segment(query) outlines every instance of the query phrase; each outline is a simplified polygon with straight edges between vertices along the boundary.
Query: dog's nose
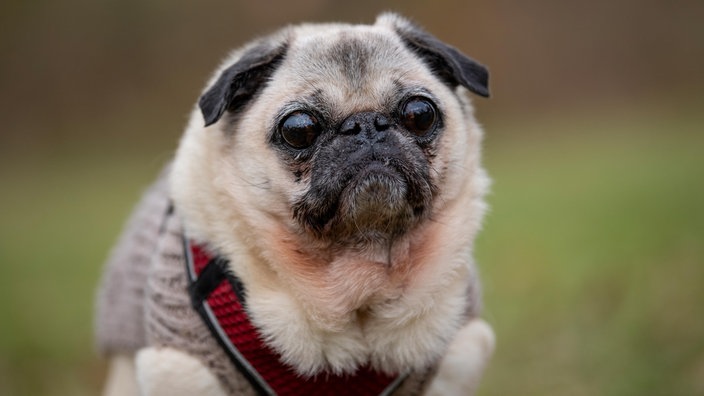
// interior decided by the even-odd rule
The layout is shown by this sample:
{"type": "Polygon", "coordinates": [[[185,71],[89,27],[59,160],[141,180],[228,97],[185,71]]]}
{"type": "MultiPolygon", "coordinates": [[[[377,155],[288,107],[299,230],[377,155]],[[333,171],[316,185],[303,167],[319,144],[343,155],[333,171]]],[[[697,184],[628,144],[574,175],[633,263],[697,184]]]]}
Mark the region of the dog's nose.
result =
{"type": "Polygon", "coordinates": [[[363,134],[365,137],[370,138],[378,132],[383,132],[390,128],[391,125],[389,119],[383,114],[376,112],[361,112],[349,116],[341,125],[339,129],[339,133],[345,135],[350,135],[363,134]]]}

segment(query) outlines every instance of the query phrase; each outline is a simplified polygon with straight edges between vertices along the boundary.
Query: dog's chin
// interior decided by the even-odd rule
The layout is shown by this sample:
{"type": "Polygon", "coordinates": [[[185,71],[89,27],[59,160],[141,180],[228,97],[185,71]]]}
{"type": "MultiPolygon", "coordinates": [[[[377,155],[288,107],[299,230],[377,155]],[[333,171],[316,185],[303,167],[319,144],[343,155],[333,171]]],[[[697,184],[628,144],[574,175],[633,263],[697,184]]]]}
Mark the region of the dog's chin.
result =
{"type": "Polygon", "coordinates": [[[409,183],[399,171],[390,166],[375,161],[366,166],[353,176],[339,194],[335,212],[318,235],[336,242],[358,246],[366,246],[378,244],[385,244],[406,232],[416,221],[418,214],[423,211],[412,204],[409,197],[409,183]]]}

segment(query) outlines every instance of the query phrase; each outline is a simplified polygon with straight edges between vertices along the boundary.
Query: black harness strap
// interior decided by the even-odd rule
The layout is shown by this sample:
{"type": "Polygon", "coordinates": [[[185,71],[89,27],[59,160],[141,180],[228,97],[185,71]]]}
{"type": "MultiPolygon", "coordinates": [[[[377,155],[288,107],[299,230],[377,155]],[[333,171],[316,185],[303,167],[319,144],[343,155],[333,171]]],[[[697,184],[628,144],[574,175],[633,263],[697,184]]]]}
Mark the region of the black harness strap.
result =
{"type": "Polygon", "coordinates": [[[245,295],[242,283],[228,268],[228,260],[218,257],[212,258],[198,276],[196,273],[194,263],[190,248],[190,244],[184,234],[182,238],[189,286],[188,290],[193,308],[198,312],[204,322],[237,370],[244,376],[259,396],[272,396],[276,395],[256,371],[239,352],[231,342],[209,306],[207,300],[210,295],[220,284],[224,280],[229,280],[236,295],[243,307],[245,302],[245,295]]]}

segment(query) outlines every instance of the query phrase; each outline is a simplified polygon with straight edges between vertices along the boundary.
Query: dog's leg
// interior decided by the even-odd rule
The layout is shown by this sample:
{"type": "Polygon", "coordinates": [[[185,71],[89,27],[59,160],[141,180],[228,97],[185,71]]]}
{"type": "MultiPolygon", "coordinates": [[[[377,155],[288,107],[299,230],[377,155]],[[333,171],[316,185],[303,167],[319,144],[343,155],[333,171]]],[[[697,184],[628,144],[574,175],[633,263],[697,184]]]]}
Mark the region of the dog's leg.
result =
{"type": "Polygon", "coordinates": [[[106,383],[102,396],[138,396],[138,389],[136,381],[134,360],[134,356],[130,355],[118,355],[110,358],[106,383]]]}
{"type": "Polygon", "coordinates": [[[197,359],[181,351],[170,348],[159,348],[149,347],[138,351],[136,358],[136,376],[141,396],[190,396],[194,395],[205,396],[225,396],[217,378],[197,359]]]}
{"type": "Polygon", "coordinates": [[[474,394],[483,371],[494,350],[495,338],[492,328],[484,321],[480,319],[474,319],[461,329],[449,346],[446,354],[441,362],[436,375],[427,392],[427,396],[466,396],[474,394]]]}

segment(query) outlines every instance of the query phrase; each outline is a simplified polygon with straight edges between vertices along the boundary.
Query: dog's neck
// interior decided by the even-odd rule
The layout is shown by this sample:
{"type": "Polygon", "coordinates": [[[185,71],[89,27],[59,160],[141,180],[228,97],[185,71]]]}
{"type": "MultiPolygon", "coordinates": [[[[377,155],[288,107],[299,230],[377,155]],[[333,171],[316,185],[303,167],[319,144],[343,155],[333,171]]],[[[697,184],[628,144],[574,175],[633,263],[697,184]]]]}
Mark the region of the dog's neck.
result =
{"type": "Polygon", "coordinates": [[[267,244],[259,246],[245,258],[253,261],[232,264],[235,271],[240,271],[248,292],[248,305],[252,321],[283,359],[301,374],[312,375],[325,370],[351,372],[367,363],[380,370],[388,372],[427,368],[437,361],[451,335],[467,318],[470,247],[448,236],[444,222],[429,222],[381,254],[349,250],[321,251],[314,247],[309,250],[282,227],[268,230],[267,244]]]}
{"type": "Polygon", "coordinates": [[[227,267],[227,261],[221,257],[213,257],[206,248],[190,242],[184,237],[184,248],[191,300],[193,305],[236,367],[260,394],[310,394],[314,393],[327,394],[335,394],[356,389],[375,394],[386,394],[394,391],[402,383],[406,373],[388,374],[371,369],[369,365],[357,368],[354,373],[327,372],[307,377],[295,373],[282,360],[280,355],[268,346],[258,329],[250,322],[246,307],[246,291],[236,275],[230,272],[227,267]]]}

